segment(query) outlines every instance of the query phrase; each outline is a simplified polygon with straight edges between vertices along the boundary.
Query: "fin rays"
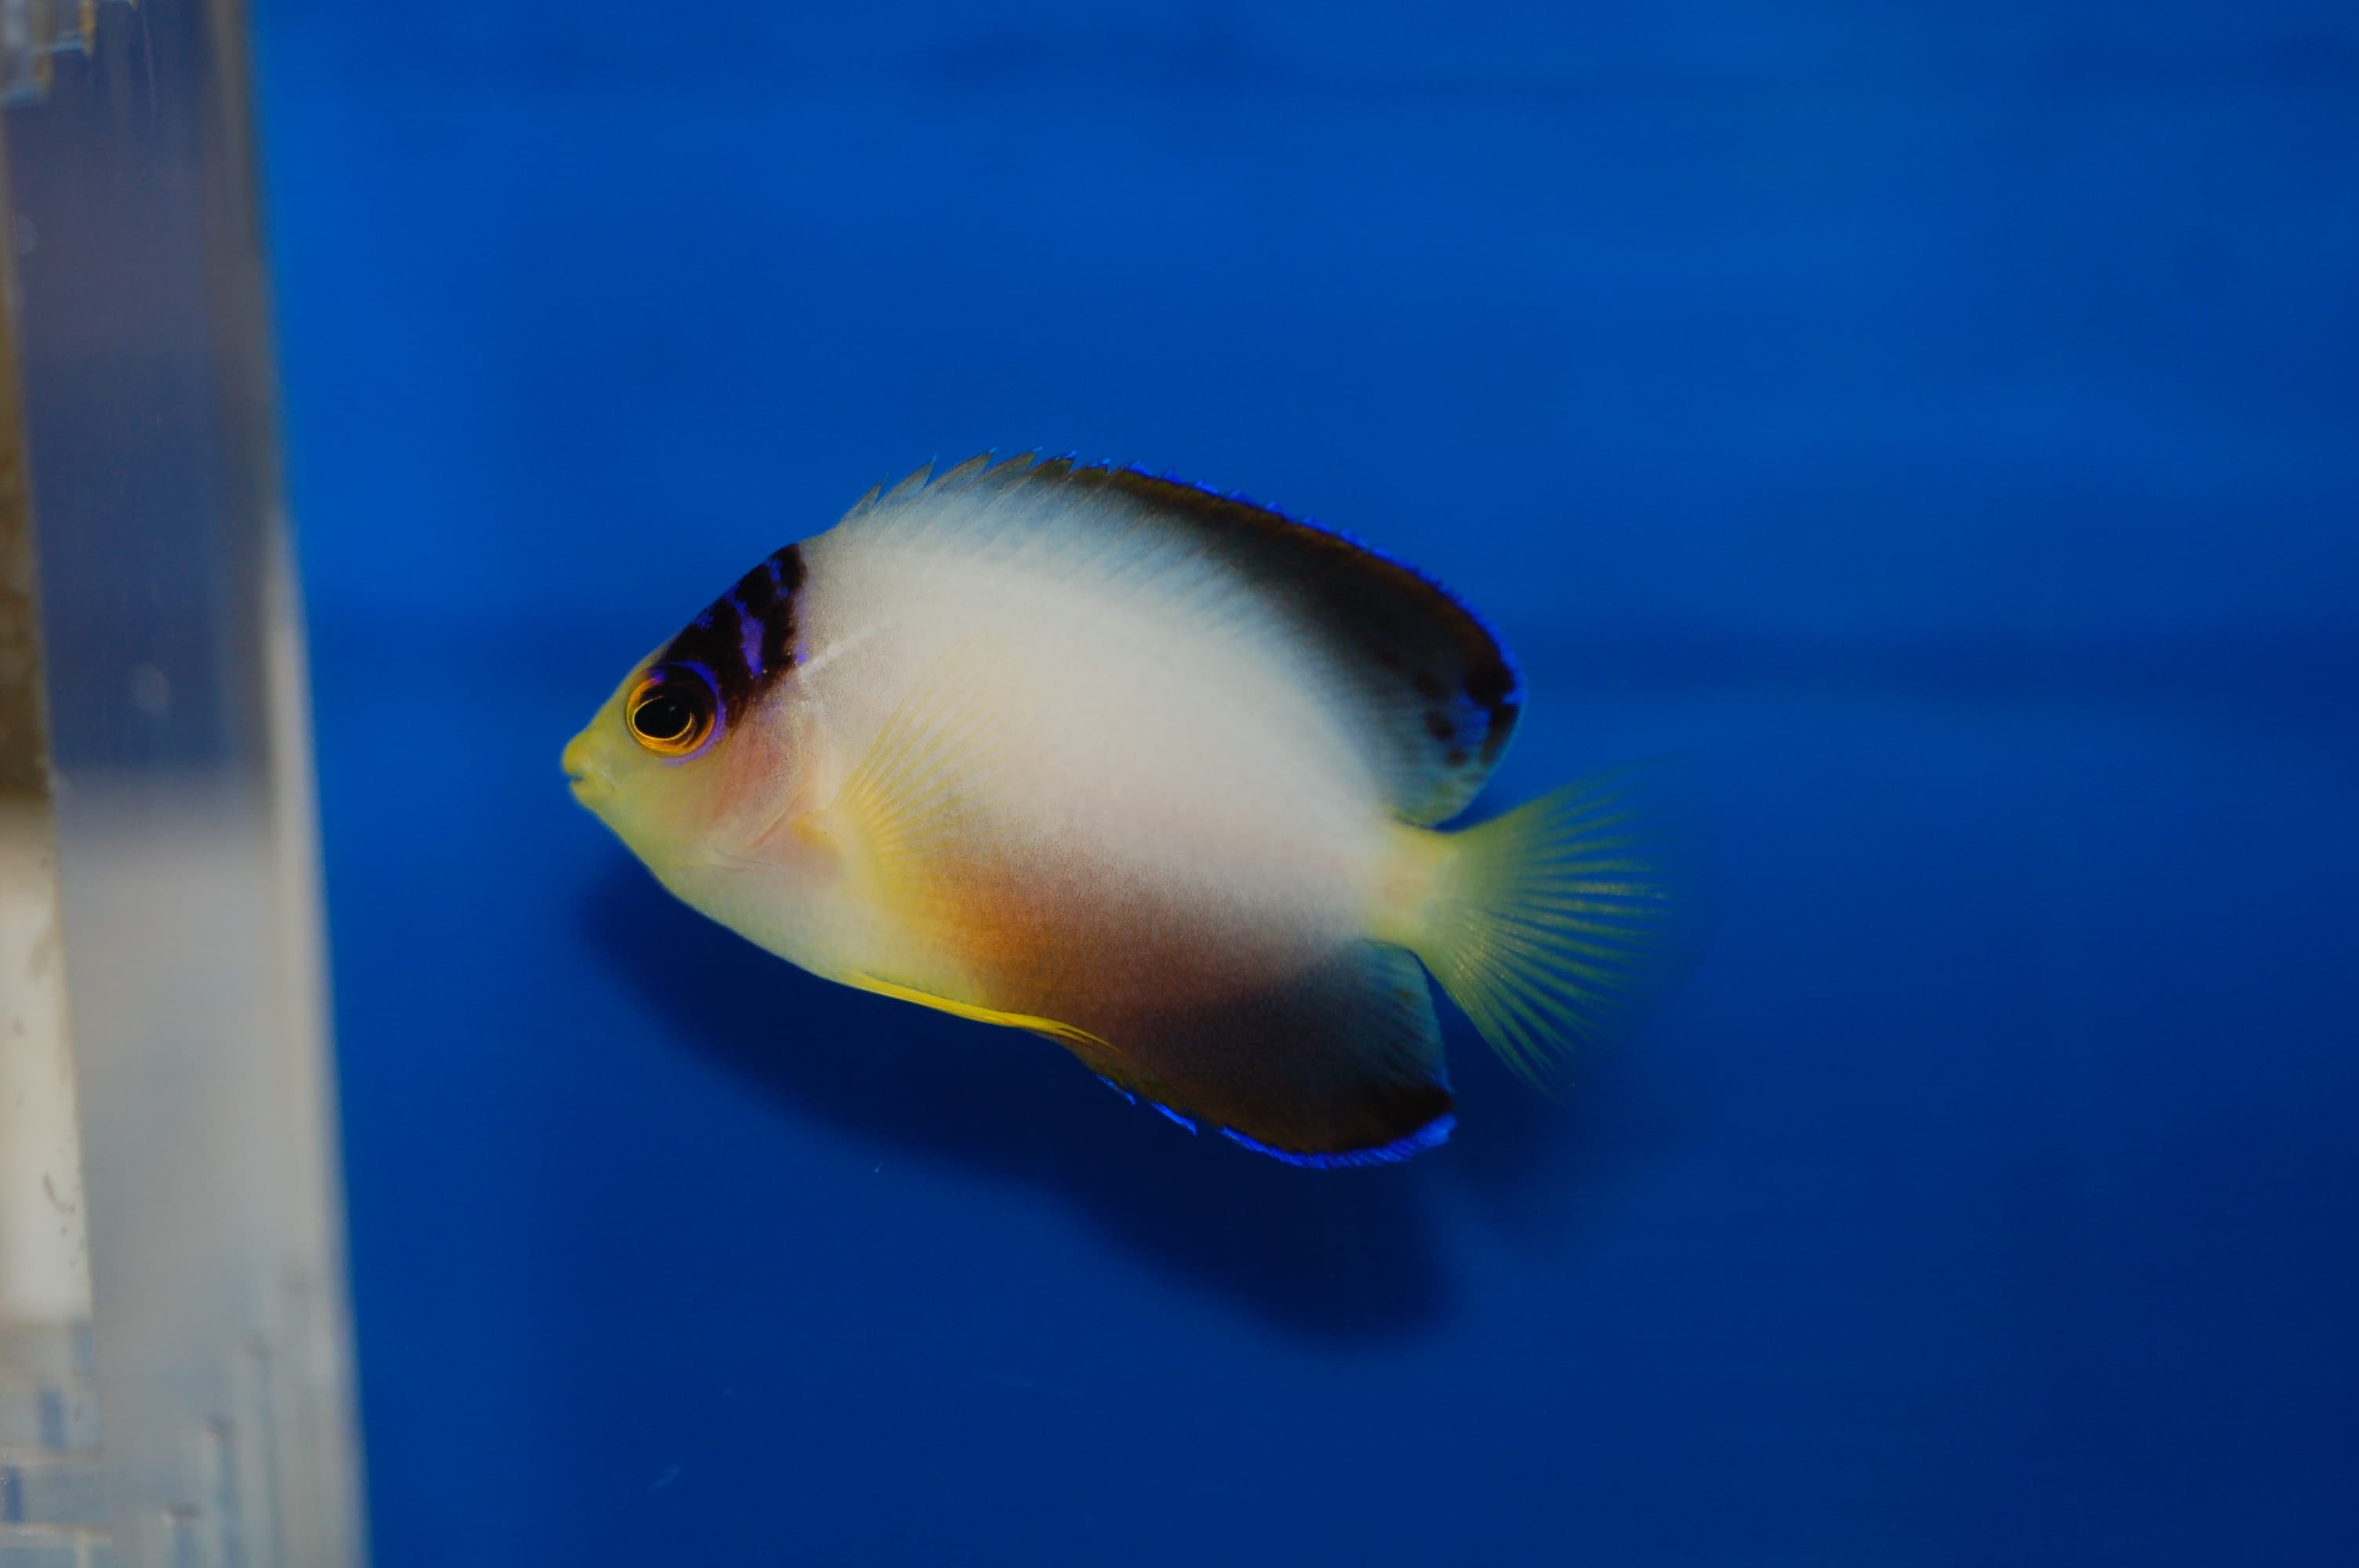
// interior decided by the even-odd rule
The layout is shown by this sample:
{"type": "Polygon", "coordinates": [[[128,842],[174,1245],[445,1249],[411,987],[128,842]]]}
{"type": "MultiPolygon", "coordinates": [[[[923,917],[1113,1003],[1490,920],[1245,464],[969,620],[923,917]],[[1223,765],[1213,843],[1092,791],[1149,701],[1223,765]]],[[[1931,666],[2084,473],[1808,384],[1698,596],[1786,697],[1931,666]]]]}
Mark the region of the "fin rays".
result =
{"type": "Polygon", "coordinates": [[[1496,1053],[1522,1076],[1543,1086],[1556,1076],[1574,1044],[1597,1035],[1658,985],[1681,944],[1683,913],[1678,894],[1680,838],[1658,806],[1629,788],[1630,770],[1621,770],[1567,787],[1490,823],[1444,838],[1451,854],[1412,945],[1496,1053]]]}
{"type": "Polygon", "coordinates": [[[971,780],[977,771],[990,766],[1004,738],[987,705],[982,701],[974,674],[982,651],[972,641],[946,652],[892,716],[830,809],[856,818],[873,874],[897,884],[938,872],[946,862],[971,858],[981,807],[971,780]]]}

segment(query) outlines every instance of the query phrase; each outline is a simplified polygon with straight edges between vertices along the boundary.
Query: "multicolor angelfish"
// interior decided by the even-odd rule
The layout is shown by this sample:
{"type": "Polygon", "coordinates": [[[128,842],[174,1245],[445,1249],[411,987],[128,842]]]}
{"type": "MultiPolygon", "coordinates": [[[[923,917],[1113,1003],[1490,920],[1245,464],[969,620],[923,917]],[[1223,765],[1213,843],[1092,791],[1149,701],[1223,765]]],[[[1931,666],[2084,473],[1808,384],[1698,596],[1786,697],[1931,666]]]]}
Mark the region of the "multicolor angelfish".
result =
{"type": "Polygon", "coordinates": [[[771,555],[629,675],[563,753],[572,789],[679,897],[773,953],[828,979],[1056,1040],[1120,1090],[1277,1158],[1322,1167],[1401,1160],[1448,1138],[1453,1104],[1423,962],[1506,1061],[1536,1078],[1649,968],[1671,908],[1658,857],[1618,785],[1574,786],[1463,832],[1432,829],[1467,806],[1501,759],[1524,703],[1518,670],[1484,621],[1430,579],[1364,545],[1246,502],[1127,469],[1027,457],[919,472],[860,500],[832,530],[771,555]]]}

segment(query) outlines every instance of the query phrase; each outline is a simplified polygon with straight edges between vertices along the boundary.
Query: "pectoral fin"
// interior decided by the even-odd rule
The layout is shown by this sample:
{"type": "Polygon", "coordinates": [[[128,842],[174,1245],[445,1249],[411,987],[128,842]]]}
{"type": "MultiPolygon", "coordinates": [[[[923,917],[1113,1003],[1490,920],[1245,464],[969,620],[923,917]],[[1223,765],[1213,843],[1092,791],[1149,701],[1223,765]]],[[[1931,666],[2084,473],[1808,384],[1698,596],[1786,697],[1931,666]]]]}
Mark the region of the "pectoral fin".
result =
{"type": "Polygon", "coordinates": [[[1006,699],[1017,682],[1003,650],[989,638],[969,638],[944,653],[910,689],[823,816],[829,838],[842,847],[857,900],[880,914],[880,950],[857,970],[837,977],[849,985],[974,1021],[1028,1031],[1058,1041],[1092,1062],[1114,1059],[1105,1041],[1084,1029],[1004,1001],[1007,977],[1027,950],[1049,942],[1004,804],[1012,789],[1007,771],[1027,736],[1021,703],[1006,699]]]}
{"type": "Polygon", "coordinates": [[[1006,704],[994,702],[994,675],[1002,692],[1010,687],[990,640],[972,637],[938,657],[892,713],[826,813],[835,831],[857,849],[864,896],[887,906],[934,897],[942,885],[1005,860],[1002,828],[988,806],[1011,751],[1013,718],[1006,704]]]}

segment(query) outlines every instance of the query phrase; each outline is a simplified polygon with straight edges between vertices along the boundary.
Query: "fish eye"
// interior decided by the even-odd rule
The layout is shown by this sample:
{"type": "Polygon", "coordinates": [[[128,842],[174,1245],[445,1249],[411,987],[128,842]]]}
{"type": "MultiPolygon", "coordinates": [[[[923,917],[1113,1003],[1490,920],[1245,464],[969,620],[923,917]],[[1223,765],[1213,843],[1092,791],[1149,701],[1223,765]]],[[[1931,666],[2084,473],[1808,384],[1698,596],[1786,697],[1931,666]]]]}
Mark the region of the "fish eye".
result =
{"type": "Polygon", "coordinates": [[[712,732],[717,707],[712,687],[700,671],[680,665],[658,665],[640,679],[625,704],[626,724],[637,743],[656,754],[675,758],[684,757],[702,747],[712,732]]]}

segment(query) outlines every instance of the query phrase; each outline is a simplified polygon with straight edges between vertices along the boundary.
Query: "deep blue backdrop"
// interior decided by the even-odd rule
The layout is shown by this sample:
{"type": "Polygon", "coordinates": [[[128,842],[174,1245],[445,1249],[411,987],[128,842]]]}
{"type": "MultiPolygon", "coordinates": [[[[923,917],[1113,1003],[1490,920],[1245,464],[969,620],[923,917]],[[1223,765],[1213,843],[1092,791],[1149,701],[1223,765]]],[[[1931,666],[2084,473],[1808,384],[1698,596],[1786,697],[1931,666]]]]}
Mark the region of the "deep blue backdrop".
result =
{"type": "Polygon", "coordinates": [[[261,0],[259,42],[293,481],[311,597],[360,1345],[379,1568],[689,1563],[2359,1563],[2359,1034],[2350,989],[2359,930],[2359,19],[2346,1],[2125,4],[1105,5],[353,5],[261,0]],[[1718,839],[1718,925],[1686,989],[1550,1107],[1457,1037],[1461,1139],[1404,1169],[1291,1171],[1127,1109],[1051,1048],[811,982],[670,903],[562,790],[556,750],[623,668],[755,559],[925,457],[1034,443],[1172,468],[1345,524],[1441,573],[1495,615],[1530,667],[1535,707],[1497,799],[1641,752],[1693,757],[1718,839]]]}

